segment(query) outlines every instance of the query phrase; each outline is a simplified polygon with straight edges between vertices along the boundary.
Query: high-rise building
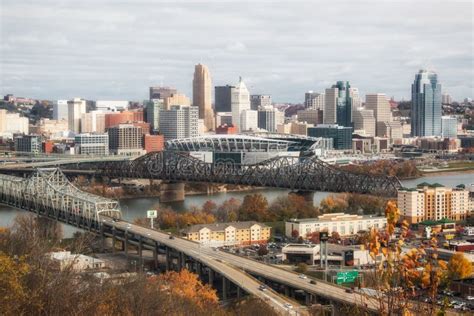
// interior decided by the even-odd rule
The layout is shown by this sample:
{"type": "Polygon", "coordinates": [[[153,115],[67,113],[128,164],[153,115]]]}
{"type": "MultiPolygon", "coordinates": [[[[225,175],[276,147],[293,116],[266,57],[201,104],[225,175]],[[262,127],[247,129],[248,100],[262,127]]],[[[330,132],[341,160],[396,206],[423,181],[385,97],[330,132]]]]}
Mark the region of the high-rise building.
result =
{"type": "Polygon", "coordinates": [[[363,130],[367,136],[375,136],[376,130],[376,123],[373,110],[372,110],[360,108],[353,112],[354,130],[363,130]]]}
{"type": "Polygon", "coordinates": [[[165,136],[165,140],[184,138],[195,137],[199,136],[199,111],[197,107],[191,106],[185,106],[175,105],[169,110],[161,110],[159,118],[160,133],[165,136]]]}
{"type": "Polygon", "coordinates": [[[75,144],[75,154],[104,156],[109,154],[109,136],[107,133],[97,134],[83,133],[75,136],[74,140],[75,144]]]}
{"type": "Polygon", "coordinates": [[[233,86],[228,85],[224,86],[216,86],[215,89],[215,99],[214,106],[215,112],[231,112],[232,110],[232,98],[233,90],[237,87],[233,86]]]}
{"type": "Polygon", "coordinates": [[[269,132],[277,132],[277,124],[284,124],[284,113],[270,105],[271,106],[262,106],[258,108],[258,127],[265,130],[269,132]]]}
{"type": "Polygon", "coordinates": [[[403,139],[403,128],[400,121],[392,121],[390,122],[380,122],[378,125],[378,130],[380,134],[379,138],[380,137],[385,137],[389,139],[392,143],[396,140],[400,140],[403,139]]]}
{"type": "Polygon", "coordinates": [[[7,114],[7,110],[4,109],[0,109],[0,133],[4,133],[6,130],[7,124],[7,120],[6,118],[7,114]]]}
{"type": "Polygon", "coordinates": [[[457,124],[458,126],[457,118],[454,116],[442,116],[441,119],[442,133],[441,137],[452,138],[456,138],[457,136],[457,124]]]}
{"type": "Polygon", "coordinates": [[[53,105],[53,119],[56,120],[64,120],[68,121],[69,118],[68,113],[68,101],[66,100],[56,100],[53,105]]]}
{"type": "Polygon", "coordinates": [[[130,124],[119,124],[108,129],[109,145],[109,149],[110,153],[118,155],[140,155],[146,153],[143,149],[143,132],[141,127],[130,124]]]}
{"type": "Polygon", "coordinates": [[[15,137],[14,141],[15,151],[19,152],[40,153],[42,152],[42,140],[41,136],[35,135],[21,135],[23,136],[19,136],[15,137]]]}
{"type": "Polygon", "coordinates": [[[470,215],[469,204],[469,191],[461,188],[447,188],[437,183],[431,184],[425,182],[418,185],[417,188],[403,188],[398,191],[398,206],[402,215],[410,224],[417,223],[427,220],[441,220],[445,218],[456,221],[463,220],[470,215]]]}
{"type": "Polygon", "coordinates": [[[42,118],[36,126],[31,128],[30,133],[41,135],[51,139],[58,137],[62,137],[68,130],[68,122],[65,120],[53,120],[42,118]]]}
{"type": "Polygon", "coordinates": [[[157,131],[159,131],[159,117],[160,111],[164,109],[164,103],[163,99],[152,99],[146,103],[146,121],[151,124],[150,125],[152,130],[156,132],[157,131]]]}
{"type": "Polygon", "coordinates": [[[192,105],[190,100],[185,94],[179,93],[175,93],[163,99],[164,109],[169,110],[172,106],[177,105],[188,106],[192,105]]]}
{"type": "Polygon", "coordinates": [[[176,94],[177,92],[178,91],[174,88],[168,87],[157,86],[153,87],[150,87],[149,90],[149,99],[164,99],[171,96],[172,94],[176,94]]]}
{"type": "Polygon", "coordinates": [[[5,128],[4,132],[13,134],[17,133],[18,134],[28,134],[29,132],[29,119],[26,117],[21,117],[19,113],[6,113],[5,116],[5,128]]]}
{"type": "Polygon", "coordinates": [[[105,111],[103,112],[112,111],[123,111],[128,109],[129,107],[129,101],[120,101],[114,100],[116,101],[104,100],[97,100],[96,103],[96,110],[105,111]]]}
{"type": "Polygon", "coordinates": [[[250,96],[251,110],[258,110],[260,106],[261,107],[265,107],[272,106],[272,100],[270,95],[252,95],[250,96]]]}
{"type": "Polygon", "coordinates": [[[105,113],[99,110],[95,110],[97,111],[90,111],[92,112],[82,114],[81,119],[81,133],[104,133],[105,131],[105,113]]]}
{"type": "MultiPolygon", "coordinates": [[[[216,112],[216,126],[225,125],[233,125],[232,122],[232,113],[230,112],[216,112]]],[[[234,128],[238,128],[236,127],[234,126],[234,128]]]]}
{"type": "Polygon", "coordinates": [[[308,136],[317,137],[329,138],[333,139],[333,143],[334,149],[342,150],[347,149],[352,149],[352,127],[346,127],[335,125],[321,124],[315,127],[308,127],[308,136]]]}
{"type": "Polygon", "coordinates": [[[204,125],[207,130],[214,130],[215,126],[214,115],[212,107],[212,88],[211,77],[207,66],[201,64],[197,64],[195,68],[193,83],[193,106],[197,106],[199,109],[199,118],[204,120],[204,125]]]}
{"type": "Polygon", "coordinates": [[[319,109],[309,108],[306,109],[297,111],[297,120],[300,122],[306,122],[310,124],[315,124],[313,125],[321,124],[323,121],[323,111],[319,109]]]}
{"type": "Polygon", "coordinates": [[[350,92],[351,87],[349,82],[338,81],[334,87],[338,89],[337,105],[336,116],[336,123],[341,126],[348,127],[352,126],[352,100],[350,92]]]}
{"type": "Polygon", "coordinates": [[[326,124],[335,124],[336,122],[337,113],[336,109],[337,109],[338,88],[330,88],[325,90],[325,100],[323,114],[323,123],[326,124]]]}
{"type": "Polygon", "coordinates": [[[68,107],[68,121],[69,129],[75,133],[79,133],[81,130],[81,120],[82,114],[86,113],[86,101],[83,99],[77,98],[75,98],[72,100],[67,101],[68,107]]]}
{"type": "Polygon", "coordinates": [[[237,127],[239,131],[245,130],[241,125],[240,118],[241,120],[241,115],[244,110],[250,110],[250,97],[249,92],[241,77],[239,82],[236,86],[232,91],[231,101],[232,119],[232,124],[237,127]]]}
{"type": "Polygon", "coordinates": [[[391,113],[390,104],[385,94],[379,93],[373,94],[367,94],[366,97],[365,108],[369,110],[373,110],[374,115],[376,123],[376,136],[383,137],[384,122],[385,123],[392,121],[392,117],[391,113]]]}
{"type": "Polygon", "coordinates": [[[411,121],[411,136],[440,136],[441,134],[441,86],[438,82],[437,74],[433,72],[425,70],[420,70],[418,74],[416,74],[414,83],[412,85],[412,98],[411,121]]]}
{"type": "Polygon", "coordinates": [[[130,110],[121,112],[105,113],[105,129],[121,124],[136,122],[143,122],[144,120],[144,113],[142,109],[138,109],[140,110],[130,110]]]}
{"type": "Polygon", "coordinates": [[[241,111],[240,123],[240,127],[241,125],[240,131],[254,131],[258,129],[258,111],[248,109],[241,111]]]}
{"type": "Polygon", "coordinates": [[[323,109],[325,104],[325,94],[323,93],[319,93],[311,91],[309,91],[305,93],[305,100],[304,104],[306,109],[323,109]]]}
{"type": "Polygon", "coordinates": [[[450,94],[445,93],[443,94],[442,95],[442,104],[445,105],[451,105],[452,101],[452,98],[450,94]]]}

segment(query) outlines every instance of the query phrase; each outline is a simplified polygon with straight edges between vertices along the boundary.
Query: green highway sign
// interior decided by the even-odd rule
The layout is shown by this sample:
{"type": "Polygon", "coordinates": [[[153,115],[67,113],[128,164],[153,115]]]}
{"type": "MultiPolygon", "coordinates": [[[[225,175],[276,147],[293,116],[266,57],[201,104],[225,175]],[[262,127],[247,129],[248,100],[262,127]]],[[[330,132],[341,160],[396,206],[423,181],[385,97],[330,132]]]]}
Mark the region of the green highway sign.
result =
{"type": "Polygon", "coordinates": [[[347,283],[351,283],[355,281],[358,276],[359,272],[357,271],[346,271],[344,272],[338,272],[336,277],[336,283],[338,284],[347,283]]]}

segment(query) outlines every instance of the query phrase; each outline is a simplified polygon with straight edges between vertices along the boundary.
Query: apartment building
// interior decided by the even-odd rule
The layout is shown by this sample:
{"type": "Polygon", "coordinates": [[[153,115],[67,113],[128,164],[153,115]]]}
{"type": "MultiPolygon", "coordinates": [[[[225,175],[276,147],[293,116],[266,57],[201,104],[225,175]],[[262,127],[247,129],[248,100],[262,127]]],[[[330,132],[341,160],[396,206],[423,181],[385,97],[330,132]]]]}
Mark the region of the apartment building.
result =
{"type": "Polygon", "coordinates": [[[130,124],[119,124],[119,125],[112,127],[108,129],[109,143],[109,147],[110,153],[120,155],[140,155],[146,153],[143,149],[143,131],[141,127],[130,124]]]}
{"type": "Polygon", "coordinates": [[[403,188],[398,191],[398,207],[401,211],[401,215],[410,223],[418,223],[427,220],[434,220],[438,221],[445,218],[456,221],[463,220],[468,216],[471,210],[469,208],[469,191],[463,188],[447,188],[437,183],[434,184],[422,183],[415,188],[403,188]]]}
{"type": "Polygon", "coordinates": [[[235,222],[223,223],[205,224],[193,225],[183,231],[183,235],[188,239],[193,241],[197,241],[201,243],[206,243],[220,245],[230,244],[237,245],[245,245],[259,243],[266,243],[271,235],[271,228],[264,224],[253,221],[247,221],[243,222],[235,222]]]}
{"type": "Polygon", "coordinates": [[[104,156],[109,154],[109,134],[96,134],[82,133],[84,134],[79,134],[75,136],[75,154],[104,156]]]}
{"type": "Polygon", "coordinates": [[[293,237],[292,235],[293,231],[297,231],[299,236],[306,238],[310,233],[317,232],[326,231],[330,233],[337,232],[342,237],[357,234],[359,231],[368,230],[372,228],[384,228],[387,224],[387,219],[383,216],[370,216],[354,215],[342,213],[329,213],[316,217],[318,218],[294,219],[285,222],[285,233],[287,237],[293,237]]]}

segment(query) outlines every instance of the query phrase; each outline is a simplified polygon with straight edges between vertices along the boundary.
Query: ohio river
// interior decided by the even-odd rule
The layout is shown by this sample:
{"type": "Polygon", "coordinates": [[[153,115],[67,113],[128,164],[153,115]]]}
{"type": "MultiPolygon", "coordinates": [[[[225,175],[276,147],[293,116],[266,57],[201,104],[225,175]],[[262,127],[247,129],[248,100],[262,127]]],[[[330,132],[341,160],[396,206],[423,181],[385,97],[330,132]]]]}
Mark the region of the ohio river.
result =
{"type": "MultiPolygon", "coordinates": [[[[181,212],[186,210],[193,206],[200,206],[208,200],[212,200],[218,205],[227,199],[234,198],[242,200],[245,195],[257,192],[265,196],[270,203],[278,197],[287,195],[290,191],[285,189],[278,189],[271,188],[267,189],[261,189],[250,191],[220,193],[216,193],[209,195],[193,195],[187,196],[184,202],[161,203],[161,205],[170,207],[176,211],[181,212]]],[[[136,218],[145,217],[147,210],[155,208],[160,205],[158,196],[148,198],[130,198],[120,200],[120,203],[124,219],[132,221],[136,218]]],[[[413,187],[422,182],[435,183],[439,183],[448,187],[453,187],[460,184],[464,184],[467,186],[474,182],[474,178],[473,174],[465,173],[460,174],[456,173],[449,173],[444,175],[428,176],[416,179],[401,181],[405,187],[413,187]]],[[[14,209],[8,206],[0,205],[0,226],[7,226],[11,225],[16,215],[20,214],[24,211],[14,209]]],[[[317,206],[322,199],[332,193],[324,192],[316,192],[314,196],[314,202],[317,206]]],[[[65,236],[70,236],[76,229],[64,224],[64,230],[65,236]]]]}

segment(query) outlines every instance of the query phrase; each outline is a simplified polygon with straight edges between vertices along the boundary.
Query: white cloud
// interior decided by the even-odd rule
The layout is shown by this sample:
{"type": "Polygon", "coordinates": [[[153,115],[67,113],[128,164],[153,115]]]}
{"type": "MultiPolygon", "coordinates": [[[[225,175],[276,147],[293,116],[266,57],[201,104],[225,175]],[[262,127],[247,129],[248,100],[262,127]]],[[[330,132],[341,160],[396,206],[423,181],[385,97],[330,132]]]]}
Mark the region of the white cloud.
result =
{"type": "Polygon", "coordinates": [[[275,101],[301,101],[305,90],[322,91],[336,80],[348,80],[363,92],[383,92],[396,97],[409,97],[411,83],[418,68],[428,66],[435,68],[444,87],[457,98],[472,96],[474,72],[472,60],[473,52],[473,28],[472,3],[468,1],[391,1],[371,0],[294,1],[290,3],[281,1],[162,1],[140,0],[133,1],[85,0],[78,2],[59,0],[3,0],[0,15],[0,93],[10,93],[41,98],[61,98],[80,95],[89,99],[106,98],[144,99],[151,84],[172,85],[190,95],[193,67],[198,62],[206,63],[210,68],[214,84],[236,83],[240,74],[252,84],[251,92],[272,94],[275,101]]]}

